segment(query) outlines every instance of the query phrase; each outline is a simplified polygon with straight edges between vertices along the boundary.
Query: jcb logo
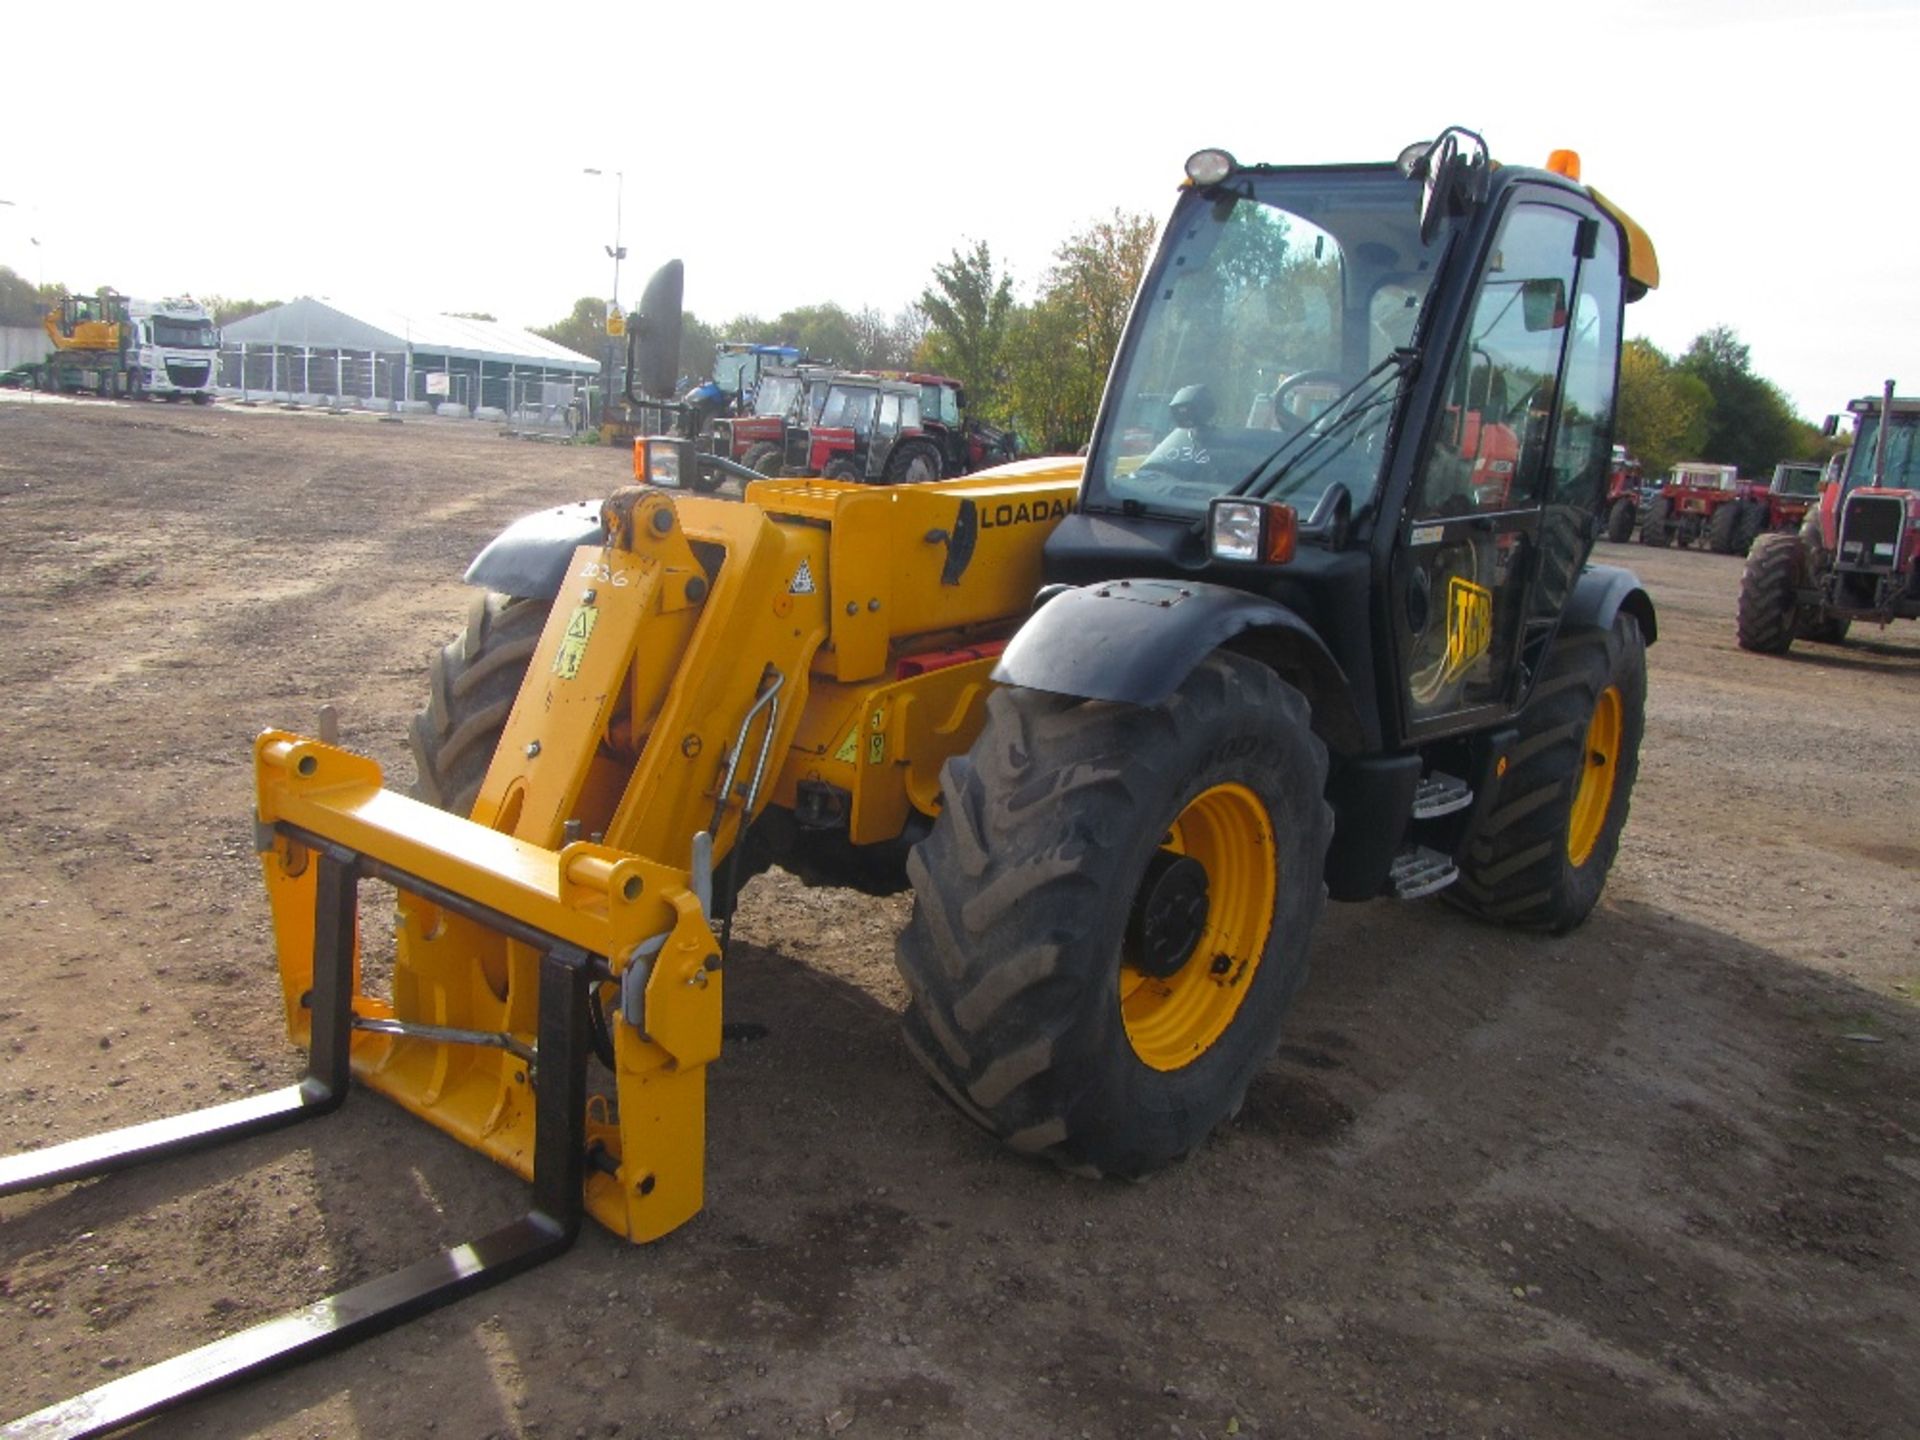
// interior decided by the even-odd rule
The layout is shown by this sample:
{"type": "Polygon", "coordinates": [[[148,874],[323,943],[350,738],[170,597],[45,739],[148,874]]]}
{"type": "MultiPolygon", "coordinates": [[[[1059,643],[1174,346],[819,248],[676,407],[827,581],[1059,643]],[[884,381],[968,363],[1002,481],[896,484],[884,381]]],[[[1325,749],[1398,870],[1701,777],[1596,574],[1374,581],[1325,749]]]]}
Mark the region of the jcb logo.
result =
{"type": "Polygon", "coordinates": [[[1446,677],[1449,682],[1455,681],[1490,648],[1492,636],[1492,591],[1463,577],[1450,578],[1448,590],[1447,650],[1446,677]]]}

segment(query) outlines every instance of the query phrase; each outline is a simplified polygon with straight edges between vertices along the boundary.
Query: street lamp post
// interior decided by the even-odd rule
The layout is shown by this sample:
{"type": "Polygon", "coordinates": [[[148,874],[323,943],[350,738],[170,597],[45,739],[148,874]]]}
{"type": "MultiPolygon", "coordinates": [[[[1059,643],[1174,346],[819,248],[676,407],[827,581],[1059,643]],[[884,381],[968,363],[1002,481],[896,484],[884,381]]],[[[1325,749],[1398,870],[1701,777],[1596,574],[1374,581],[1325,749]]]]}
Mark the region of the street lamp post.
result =
{"type": "MultiPolygon", "coordinates": [[[[614,318],[619,315],[619,279],[620,265],[627,252],[621,241],[624,180],[624,171],[617,170],[612,174],[616,180],[616,218],[614,245],[603,247],[613,261],[613,286],[608,315],[606,372],[607,392],[602,408],[612,401],[615,389],[617,361],[614,318]]],[[[606,173],[597,168],[583,167],[584,174],[602,177],[606,173]]]]}

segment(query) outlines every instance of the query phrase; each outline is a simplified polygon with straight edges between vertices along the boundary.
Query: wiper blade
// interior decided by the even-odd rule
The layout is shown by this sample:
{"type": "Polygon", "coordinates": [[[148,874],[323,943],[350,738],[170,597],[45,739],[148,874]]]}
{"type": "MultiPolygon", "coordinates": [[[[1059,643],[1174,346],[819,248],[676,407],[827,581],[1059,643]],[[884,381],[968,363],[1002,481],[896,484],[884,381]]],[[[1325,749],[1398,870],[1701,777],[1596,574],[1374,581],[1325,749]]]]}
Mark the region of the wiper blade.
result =
{"type": "Polygon", "coordinates": [[[1261,499],[1284,497],[1300,490],[1349,449],[1364,431],[1362,423],[1372,412],[1391,407],[1397,396],[1375,394],[1352,408],[1324,432],[1316,444],[1285,463],[1252,497],[1261,499]],[[1303,468],[1310,459],[1319,461],[1311,468],[1303,468]],[[1342,439],[1336,447],[1331,443],[1337,435],[1342,439]]]}
{"type": "Polygon", "coordinates": [[[1418,351],[1403,347],[1396,349],[1331,401],[1321,415],[1288,436],[1254,466],[1250,473],[1223,494],[1260,498],[1271,492],[1295,467],[1376,406],[1380,385],[1359,404],[1349,405],[1355,396],[1385,372],[1393,370],[1392,383],[1397,385],[1418,358],[1418,351]],[[1269,475],[1269,468],[1297,444],[1302,447],[1269,475]]]}

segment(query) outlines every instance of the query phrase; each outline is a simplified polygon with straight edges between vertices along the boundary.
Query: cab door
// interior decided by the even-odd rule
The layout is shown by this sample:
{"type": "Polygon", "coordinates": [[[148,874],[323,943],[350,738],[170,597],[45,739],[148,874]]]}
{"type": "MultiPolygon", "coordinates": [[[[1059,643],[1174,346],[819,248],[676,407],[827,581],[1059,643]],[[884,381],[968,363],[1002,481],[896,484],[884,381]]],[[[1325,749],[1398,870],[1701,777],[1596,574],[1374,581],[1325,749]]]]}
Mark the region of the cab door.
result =
{"type": "Polygon", "coordinates": [[[869,478],[877,480],[885,475],[888,460],[900,436],[902,424],[902,397],[897,393],[889,391],[881,395],[876,419],[872,430],[867,471],[869,478]]]}
{"type": "Polygon", "coordinates": [[[1543,191],[1511,203],[1488,252],[1467,322],[1448,361],[1446,384],[1412,486],[1393,558],[1394,628],[1405,734],[1416,740],[1509,713],[1520,703],[1588,549],[1611,437],[1622,289],[1616,233],[1588,210],[1543,191]]]}

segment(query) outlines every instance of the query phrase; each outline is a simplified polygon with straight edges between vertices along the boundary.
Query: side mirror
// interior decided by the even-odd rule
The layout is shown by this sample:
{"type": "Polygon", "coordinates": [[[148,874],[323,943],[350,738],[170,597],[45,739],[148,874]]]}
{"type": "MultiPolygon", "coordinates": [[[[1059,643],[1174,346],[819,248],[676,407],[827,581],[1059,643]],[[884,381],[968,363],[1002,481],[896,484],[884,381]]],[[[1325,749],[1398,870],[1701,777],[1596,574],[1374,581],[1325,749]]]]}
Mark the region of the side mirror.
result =
{"type": "Polygon", "coordinates": [[[1822,431],[1823,436],[1830,438],[1837,435],[1839,418],[1837,414],[1828,414],[1824,419],[1822,431]]]}
{"type": "Polygon", "coordinates": [[[1398,164],[1405,175],[1422,180],[1420,208],[1420,233],[1423,243],[1431,243],[1442,220],[1449,215],[1461,215],[1484,200],[1490,164],[1484,141],[1477,133],[1450,126],[1428,144],[1410,146],[1401,153],[1398,164]]]}
{"type": "Polygon", "coordinates": [[[629,385],[636,385],[647,396],[662,399],[674,392],[682,334],[684,270],[682,261],[672,259],[649,279],[629,326],[629,385]]]}

